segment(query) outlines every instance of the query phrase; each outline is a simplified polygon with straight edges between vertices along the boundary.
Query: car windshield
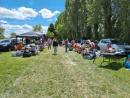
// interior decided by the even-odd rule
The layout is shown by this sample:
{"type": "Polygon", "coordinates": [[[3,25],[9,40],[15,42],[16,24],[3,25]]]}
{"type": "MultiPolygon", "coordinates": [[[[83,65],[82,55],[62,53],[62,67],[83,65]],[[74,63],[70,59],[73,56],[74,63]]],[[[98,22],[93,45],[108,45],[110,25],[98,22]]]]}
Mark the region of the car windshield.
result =
{"type": "Polygon", "coordinates": [[[9,43],[11,41],[9,40],[1,40],[0,43],[9,43]]]}
{"type": "Polygon", "coordinates": [[[122,43],[120,41],[116,40],[111,40],[111,41],[112,44],[116,44],[121,45],[122,43]]]}

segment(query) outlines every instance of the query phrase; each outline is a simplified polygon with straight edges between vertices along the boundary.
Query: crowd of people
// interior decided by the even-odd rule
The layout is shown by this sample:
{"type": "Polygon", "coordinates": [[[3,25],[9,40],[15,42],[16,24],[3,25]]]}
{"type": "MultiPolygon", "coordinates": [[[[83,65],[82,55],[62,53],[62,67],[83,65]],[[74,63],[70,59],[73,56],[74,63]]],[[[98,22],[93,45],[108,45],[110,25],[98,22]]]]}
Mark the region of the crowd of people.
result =
{"type": "MultiPolygon", "coordinates": [[[[54,51],[57,51],[58,44],[64,46],[64,47],[66,54],[69,50],[70,51],[74,50],[75,52],[82,53],[84,55],[88,54],[88,52],[89,54],[91,50],[92,51],[97,48],[95,43],[93,41],[87,40],[82,40],[81,42],[74,40],[70,40],[66,39],[66,40],[59,41],[55,39],[48,38],[47,42],[48,48],[48,50],[50,50],[52,45],[54,49],[54,51]]],[[[55,55],[55,52],[54,53],[55,55]]]]}
{"type": "MultiPolygon", "coordinates": [[[[96,58],[97,54],[96,54],[98,49],[99,49],[96,42],[94,41],[88,40],[90,39],[78,41],[76,40],[71,40],[65,39],[67,40],[57,41],[59,40],[49,38],[47,41],[48,48],[50,51],[52,45],[53,47],[53,54],[56,55],[58,51],[58,45],[62,46],[63,48],[64,46],[64,50],[66,54],[68,51],[72,51],[72,50],[80,54],[82,54],[83,57],[89,59],[89,60],[94,59],[96,58]]],[[[124,62],[124,66],[129,69],[130,69],[130,56],[129,54],[127,58],[124,62]]],[[[110,52],[109,53],[114,51],[115,50],[111,49],[111,47],[108,43],[108,48],[106,52],[110,52]]],[[[99,53],[98,55],[100,55],[99,53]]]]}

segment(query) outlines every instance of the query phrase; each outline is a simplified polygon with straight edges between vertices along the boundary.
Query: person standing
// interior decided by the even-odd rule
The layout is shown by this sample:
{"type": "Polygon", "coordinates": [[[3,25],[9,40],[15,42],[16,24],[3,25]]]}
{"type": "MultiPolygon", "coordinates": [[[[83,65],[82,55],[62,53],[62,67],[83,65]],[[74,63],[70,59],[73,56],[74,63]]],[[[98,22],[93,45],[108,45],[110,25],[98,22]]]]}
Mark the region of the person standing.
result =
{"type": "Polygon", "coordinates": [[[50,37],[47,42],[48,44],[48,50],[51,50],[52,40],[50,37]]]}
{"type": "Polygon", "coordinates": [[[24,41],[26,41],[26,45],[31,44],[31,42],[29,38],[25,38],[27,39],[24,41]]]}
{"type": "Polygon", "coordinates": [[[69,51],[68,50],[68,40],[67,38],[64,42],[65,48],[65,52],[69,51]]]}
{"type": "Polygon", "coordinates": [[[55,38],[53,42],[54,55],[56,55],[57,54],[58,42],[55,38]]]}

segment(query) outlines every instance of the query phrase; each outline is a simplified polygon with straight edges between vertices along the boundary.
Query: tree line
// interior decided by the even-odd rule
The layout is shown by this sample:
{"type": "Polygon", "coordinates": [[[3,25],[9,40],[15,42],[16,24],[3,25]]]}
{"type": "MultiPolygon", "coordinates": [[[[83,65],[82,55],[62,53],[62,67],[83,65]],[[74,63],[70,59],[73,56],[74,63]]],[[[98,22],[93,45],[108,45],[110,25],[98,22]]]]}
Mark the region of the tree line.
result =
{"type": "Polygon", "coordinates": [[[65,11],[60,14],[55,24],[55,28],[58,33],[58,37],[63,39],[64,38],[76,39],[85,38],[93,39],[98,40],[102,38],[119,38],[119,39],[130,43],[130,0],[66,0],[65,7],[65,11]]]}

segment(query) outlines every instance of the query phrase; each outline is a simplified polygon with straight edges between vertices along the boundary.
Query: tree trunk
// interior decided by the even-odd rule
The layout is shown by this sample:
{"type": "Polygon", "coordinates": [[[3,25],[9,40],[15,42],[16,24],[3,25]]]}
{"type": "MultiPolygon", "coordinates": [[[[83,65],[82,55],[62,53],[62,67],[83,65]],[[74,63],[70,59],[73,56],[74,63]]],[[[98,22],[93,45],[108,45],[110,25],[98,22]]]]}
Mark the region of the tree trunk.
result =
{"type": "Polygon", "coordinates": [[[110,37],[111,39],[112,35],[112,31],[111,33],[112,29],[112,25],[111,20],[112,14],[111,1],[112,0],[104,0],[104,29],[105,37],[110,37]]]}
{"type": "Polygon", "coordinates": [[[91,26],[88,26],[87,29],[87,38],[90,39],[92,38],[92,33],[91,26]]]}
{"type": "Polygon", "coordinates": [[[95,25],[94,23],[94,27],[95,39],[98,40],[99,38],[98,26],[97,22],[95,25]]]}

